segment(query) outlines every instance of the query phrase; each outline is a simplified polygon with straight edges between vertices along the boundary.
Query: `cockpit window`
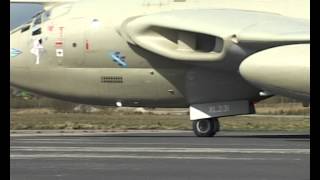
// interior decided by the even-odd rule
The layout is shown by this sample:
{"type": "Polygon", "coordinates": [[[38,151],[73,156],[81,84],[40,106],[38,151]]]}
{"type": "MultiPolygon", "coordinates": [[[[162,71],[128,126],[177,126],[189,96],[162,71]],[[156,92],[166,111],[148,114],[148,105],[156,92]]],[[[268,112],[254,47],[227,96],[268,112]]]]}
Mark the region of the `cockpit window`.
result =
{"type": "MultiPolygon", "coordinates": [[[[32,35],[35,36],[41,34],[41,26],[38,26],[42,23],[48,20],[51,14],[51,11],[42,11],[38,13],[34,16],[33,22],[32,35]]],[[[22,29],[21,33],[22,32],[23,32],[29,29],[31,27],[29,26],[25,26],[26,29],[22,29]]]]}
{"type": "Polygon", "coordinates": [[[35,19],[33,27],[34,26],[41,24],[42,21],[41,16],[42,15],[38,15],[35,19]]]}
{"type": "Polygon", "coordinates": [[[33,20],[29,20],[29,21],[22,25],[21,28],[21,33],[22,33],[29,30],[31,26],[31,24],[33,20]]]}
{"type": "Polygon", "coordinates": [[[32,36],[38,35],[41,34],[41,28],[40,24],[42,23],[42,17],[40,12],[35,18],[33,24],[32,32],[32,36]]]}
{"type": "Polygon", "coordinates": [[[51,11],[40,11],[42,12],[38,12],[35,16],[34,14],[32,21],[31,19],[31,23],[33,20],[33,27],[34,27],[48,20],[51,14],[51,11]]]}
{"type": "Polygon", "coordinates": [[[32,36],[35,36],[41,34],[41,28],[39,28],[37,29],[32,31],[32,36]]]}
{"type": "Polygon", "coordinates": [[[22,33],[30,29],[30,25],[24,25],[21,29],[21,33],[22,33]]]}

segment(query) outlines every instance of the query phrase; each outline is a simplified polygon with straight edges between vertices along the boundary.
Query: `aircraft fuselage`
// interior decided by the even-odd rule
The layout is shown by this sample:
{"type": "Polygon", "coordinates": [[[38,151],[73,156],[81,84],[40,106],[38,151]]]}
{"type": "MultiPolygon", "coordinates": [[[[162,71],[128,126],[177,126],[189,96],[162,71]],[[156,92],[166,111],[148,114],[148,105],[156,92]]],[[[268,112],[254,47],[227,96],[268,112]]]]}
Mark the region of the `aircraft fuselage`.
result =
{"type": "MultiPolygon", "coordinates": [[[[82,103],[112,106],[119,102],[126,106],[171,107],[187,107],[191,104],[244,100],[257,101],[266,98],[259,95],[260,89],[252,85],[239,74],[239,66],[243,59],[254,52],[249,49],[243,49],[236,45],[231,45],[232,53],[227,54],[223,61],[215,62],[199,62],[174,60],[154,53],[129,43],[125,39],[120,30],[124,20],[157,12],[163,12],[181,9],[202,9],[217,8],[240,9],[256,10],[257,7],[262,10],[278,12],[279,8],[271,8],[266,6],[256,6],[252,4],[248,6],[238,6],[235,0],[228,4],[221,1],[208,5],[207,0],[202,3],[166,1],[145,1],[141,0],[121,2],[94,0],[70,4],[60,5],[52,9],[48,20],[42,15],[41,23],[35,25],[36,18],[31,22],[28,30],[11,32],[11,37],[10,47],[19,50],[20,54],[13,54],[11,60],[11,84],[18,87],[51,97],[82,103]],[[41,39],[40,48],[34,46],[41,39]]],[[[293,15],[294,9],[285,11],[287,15],[293,15]]]]}

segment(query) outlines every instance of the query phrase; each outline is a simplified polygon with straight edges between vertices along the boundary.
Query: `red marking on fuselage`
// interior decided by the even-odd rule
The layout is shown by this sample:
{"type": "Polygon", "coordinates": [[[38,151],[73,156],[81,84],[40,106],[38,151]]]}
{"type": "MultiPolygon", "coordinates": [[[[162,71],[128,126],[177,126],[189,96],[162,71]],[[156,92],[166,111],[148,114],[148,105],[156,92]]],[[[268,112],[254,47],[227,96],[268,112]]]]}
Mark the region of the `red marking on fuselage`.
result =
{"type": "Polygon", "coordinates": [[[48,31],[52,32],[54,27],[55,26],[52,25],[48,26],[48,31]]]}
{"type": "Polygon", "coordinates": [[[86,40],[86,44],[85,47],[86,45],[86,50],[89,50],[89,44],[88,40],[86,40]]]}
{"type": "Polygon", "coordinates": [[[58,39],[55,43],[55,46],[58,47],[62,47],[63,45],[63,41],[59,40],[58,39]]]}

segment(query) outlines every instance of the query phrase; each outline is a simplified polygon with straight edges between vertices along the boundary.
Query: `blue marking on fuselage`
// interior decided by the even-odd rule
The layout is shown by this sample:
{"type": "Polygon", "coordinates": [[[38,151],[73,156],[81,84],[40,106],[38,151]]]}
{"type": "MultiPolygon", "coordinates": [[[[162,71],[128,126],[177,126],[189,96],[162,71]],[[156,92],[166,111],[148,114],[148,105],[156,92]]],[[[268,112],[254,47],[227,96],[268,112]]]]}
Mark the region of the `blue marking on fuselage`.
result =
{"type": "Polygon", "coordinates": [[[125,68],[129,66],[128,65],[125,60],[125,57],[120,54],[122,53],[118,52],[112,52],[111,54],[112,60],[120,66],[125,68]]]}
{"type": "Polygon", "coordinates": [[[10,51],[10,57],[15,57],[21,54],[23,52],[19,50],[14,48],[11,48],[10,51]]]}

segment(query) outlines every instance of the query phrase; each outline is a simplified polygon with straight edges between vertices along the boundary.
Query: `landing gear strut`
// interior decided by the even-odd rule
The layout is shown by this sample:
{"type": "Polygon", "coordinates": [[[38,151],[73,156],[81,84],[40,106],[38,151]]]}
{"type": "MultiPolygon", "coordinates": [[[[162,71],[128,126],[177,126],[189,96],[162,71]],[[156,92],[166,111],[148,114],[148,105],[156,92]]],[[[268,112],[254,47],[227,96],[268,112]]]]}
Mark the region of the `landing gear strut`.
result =
{"type": "Polygon", "coordinates": [[[220,129],[220,125],[218,119],[216,118],[208,118],[210,119],[205,119],[197,120],[193,121],[193,130],[196,136],[197,135],[199,137],[211,137],[215,135],[220,129]]]}

